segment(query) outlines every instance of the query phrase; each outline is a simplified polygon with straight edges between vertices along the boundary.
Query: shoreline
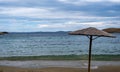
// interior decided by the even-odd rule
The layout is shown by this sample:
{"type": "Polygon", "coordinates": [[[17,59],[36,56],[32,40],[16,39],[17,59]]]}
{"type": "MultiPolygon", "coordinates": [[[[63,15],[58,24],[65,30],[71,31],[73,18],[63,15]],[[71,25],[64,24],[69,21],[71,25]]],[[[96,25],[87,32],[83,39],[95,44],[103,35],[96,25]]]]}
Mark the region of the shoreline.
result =
{"type": "MultiPolygon", "coordinates": [[[[0,66],[8,66],[13,67],[28,68],[40,68],[55,67],[62,67],[77,68],[87,68],[88,64],[88,61],[86,60],[76,60],[78,61],[74,60],[68,60],[70,61],[66,60],[58,60],[60,61],[56,60],[34,60],[20,61],[13,61],[4,60],[0,61],[0,66]]],[[[91,68],[94,68],[92,69],[97,68],[101,66],[120,66],[120,61],[91,61],[91,68]]]]}
{"type": "MultiPolygon", "coordinates": [[[[50,55],[46,56],[24,56],[8,57],[0,57],[0,72],[87,72],[88,62],[88,55],[61,55],[59,56],[50,55]]],[[[91,71],[94,72],[119,72],[120,70],[120,55],[92,55],[91,67],[91,71]]]]}
{"type": "MultiPolygon", "coordinates": [[[[18,56],[4,57],[0,57],[0,62],[1,60],[5,60],[18,61],[16,60],[20,61],[33,60],[88,60],[88,55],[47,55],[45,56],[18,56]]],[[[92,55],[92,60],[101,61],[120,61],[120,55],[92,55]]]]}
{"type": "MultiPolygon", "coordinates": [[[[49,61],[51,60],[46,61],[42,60],[37,60],[21,61],[12,61],[2,60],[4,61],[0,61],[0,72],[87,72],[87,61],[85,60],[75,61],[71,60],[73,61],[66,61],[68,60],[64,61],[62,60],[60,61],[51,61],[53,60],[49,61]]],[[[92,66],[91,68],[92,72],[119,72],[120,70],[120,61],[92,61],[92,66]]]]}

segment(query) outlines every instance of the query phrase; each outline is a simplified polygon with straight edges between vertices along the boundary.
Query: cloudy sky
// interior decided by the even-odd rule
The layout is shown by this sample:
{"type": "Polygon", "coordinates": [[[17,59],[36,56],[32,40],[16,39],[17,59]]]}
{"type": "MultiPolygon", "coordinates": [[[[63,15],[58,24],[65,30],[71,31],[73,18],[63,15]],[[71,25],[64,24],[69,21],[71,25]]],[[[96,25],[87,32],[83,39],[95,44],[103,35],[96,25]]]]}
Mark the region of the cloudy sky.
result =
{"type": "Polygon", "coordinates": [[[95,27],[100,29],[112,27],[120,27],[120,0],[0,0],[0,31],[17,32],[26,32],[45,31],[68,31],[85,28],[88,27],[95,27]]]}

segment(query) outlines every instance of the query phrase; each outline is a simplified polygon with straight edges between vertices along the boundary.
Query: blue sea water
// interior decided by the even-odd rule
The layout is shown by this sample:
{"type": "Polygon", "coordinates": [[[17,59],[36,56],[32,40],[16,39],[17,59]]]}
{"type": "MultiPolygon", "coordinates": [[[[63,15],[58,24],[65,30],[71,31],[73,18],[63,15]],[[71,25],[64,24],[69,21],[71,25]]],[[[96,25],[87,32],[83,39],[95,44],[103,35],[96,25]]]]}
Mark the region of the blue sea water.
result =
{"type": "MultiPolygon", "coordinates": [[[[70,55],[72,54],[77,55],[88,54],[89,40],[86,36],[80,36],[68,35],[68,33],[66,32],[37,32],[35,33],[11,33],[4,35],[0,35],[0,57],[4,57],[17,56],[34,56],[51,55],[70,55]]],[[[113,34],[117,37],[115,38],[101,37],[93,41],[92,54],[98,54],[96,55],[103,54],[109,55],[107,54],[114,55],[120,55],[120,33],[115,33],[113,34]]]]}

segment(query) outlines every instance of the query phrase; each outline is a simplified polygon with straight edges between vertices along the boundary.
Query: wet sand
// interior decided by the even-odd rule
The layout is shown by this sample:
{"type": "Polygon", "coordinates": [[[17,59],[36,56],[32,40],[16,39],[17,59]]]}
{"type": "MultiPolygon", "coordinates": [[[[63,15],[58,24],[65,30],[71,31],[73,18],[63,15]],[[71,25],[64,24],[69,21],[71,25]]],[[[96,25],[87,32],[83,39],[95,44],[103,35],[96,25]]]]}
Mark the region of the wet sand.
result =
{"type": "MultiPolygon", "coordinates": [[[[38,60],[34,60],[32,61],[0,61],[0,72],[87,72],[87,61],[48,61],[38,60]]],[[[120,61],[92,61],[92,72],[120,72],[120,61]]]]}
{"type": "MultiPolygon", "coordinates": [[[[87,69],[85,68],[73,68],[59,67],[55,67],[41,68],[35,68],[37,69],[33,68],[35,69],[31,68],[33,69],[29,68],[24,68],[10,67],[4,66],[0,66],[0,72],[87,72],[87,69]]],[[[120,66],[101,66],[103,67],[99,67],[98,69],[92,69],[92,72],[120,72],[120,66]]]]}

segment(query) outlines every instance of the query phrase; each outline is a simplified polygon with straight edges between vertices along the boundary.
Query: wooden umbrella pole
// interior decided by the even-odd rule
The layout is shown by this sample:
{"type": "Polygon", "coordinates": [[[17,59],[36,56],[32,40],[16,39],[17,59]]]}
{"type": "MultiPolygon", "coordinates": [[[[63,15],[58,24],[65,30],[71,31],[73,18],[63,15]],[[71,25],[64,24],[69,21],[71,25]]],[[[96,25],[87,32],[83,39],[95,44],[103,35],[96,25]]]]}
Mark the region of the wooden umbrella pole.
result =
{"type": "Polygon", "coordinates": [[[101,30],[97,29],[93,27],[89,27],[89,28],[78,30],[68,33],[71,35],[83,35],[87,36],[90,40],[89,51],[89,55],[88,68],[88,72],[92,72],[89,70],[91,70],[91,66],[90,68],[91,64],[91,60],[92,54],[91,56],[92,50],[92,41],[98,38],[99,37],[116,37],[112,35],[111,34],[101,30]],[[94,36],[95,36],[95,37],[94,38],[94,36]]]}
{"type": "Polygon", "coordinates": [[[89,55],[88,68],[88,72],[91,72],[91,68],[90,70],[91,66],[91,55],[92,43],[92,36],[91,34],[90,38],[89,51],[89,55]]]}

